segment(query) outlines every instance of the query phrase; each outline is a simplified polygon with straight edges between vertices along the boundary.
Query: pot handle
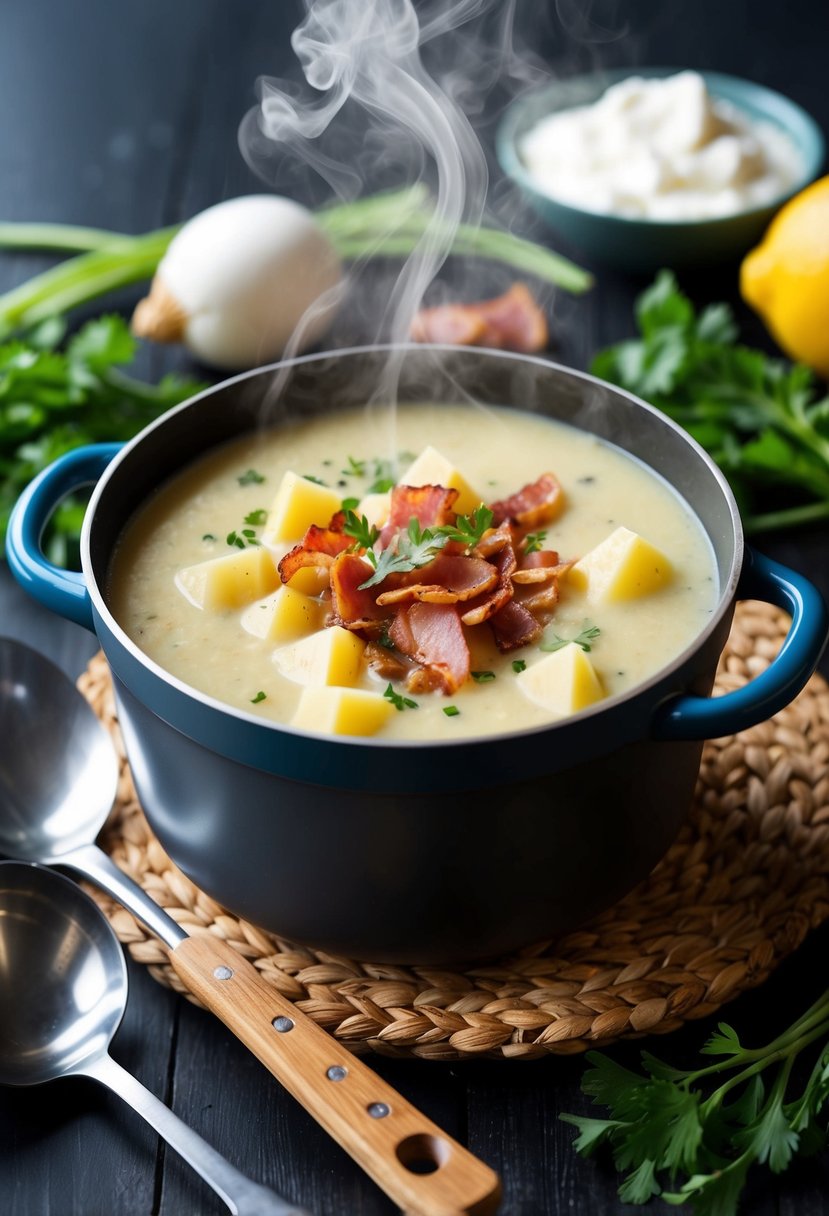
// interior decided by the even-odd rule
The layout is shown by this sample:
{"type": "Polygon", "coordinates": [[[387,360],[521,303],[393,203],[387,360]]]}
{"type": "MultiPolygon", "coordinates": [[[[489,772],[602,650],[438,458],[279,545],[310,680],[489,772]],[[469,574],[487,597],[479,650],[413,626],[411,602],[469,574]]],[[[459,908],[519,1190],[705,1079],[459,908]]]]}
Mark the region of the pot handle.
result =
{"type": "Polygon", "coordinates": [[[827,641],[829,618],[826,605],[819,591],[807,578],[748,547],[735,598],[760,600],[777,606],[791,613],[791,626],[777,656],[765,671],[742,688],[714,698],[683,694],[663,702],[658,708],[652,721],[651,736],[660,740],[696,740],[722,737],[741,731],[768,719],[791,701],[804,686],[816,667],[827,641]]]}
{"type": "Polygon", "coordinates": [[[48,561],[43,553],[41,543],[43,532],[53,511],[66,495],[84,485],[96,482],[123,445],[115,443],[104,443],[76,448],[61,456],[34,478],[20,496],[11,513],[6,536],[6,555],[12,573],[25,590],[50,610],[94,632],[90,597],[83,574],[65,570],[48,561]]]}

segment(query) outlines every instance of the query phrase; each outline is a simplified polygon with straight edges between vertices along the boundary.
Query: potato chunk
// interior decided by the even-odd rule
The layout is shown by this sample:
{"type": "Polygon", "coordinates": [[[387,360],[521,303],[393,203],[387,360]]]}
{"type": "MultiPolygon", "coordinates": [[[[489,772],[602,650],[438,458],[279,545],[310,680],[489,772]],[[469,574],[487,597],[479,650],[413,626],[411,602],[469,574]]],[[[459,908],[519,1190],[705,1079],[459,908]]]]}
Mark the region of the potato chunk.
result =
{"type": "Polygon", "coordinates": [[[315,632],[323,626],[324,607],[317,601],[288,586],[282,586],[270,595],[249,606],[241,616],[241,625],[246,631],[262,639],[280,642],[288,642],[315,632]]]}
{"type": "Polygon", "coordinates": [[[291,724],[303,729],[330,734],[365,736],[375,734],[383,726],[394,711],[393,705],[380,694],[368,691],[349,688],[322,687],[305,689],[291,724]]]}
{"type": "Polygon", "coordinates": [[[268,522],[262,537],[262,544],[273,546],[287,540],[299,540],[313,523],[325,527],[334,514],[340,510],[341,499],[337,492],[327,487],[319,485],[291,471],[286,471],[268,514],[268,522]]]}
{"type": "Polygon", "coordinates": [[[625,601],[653,593],[669,583],[673,576],[673,569],[667,557],[638,534],[624,527],[619,527],[597,546],[582,557],[569,571],[568,581],[572,586],[585,591],[589,600],[596,603],[625,601]]]}
{"type": "Polygon", "coordinates": [[[372,493],[365,496],[361,501],[356,509],[356,513],[358,517],[364,516],[370,525],[380,528],[387,522],[390,513],[391,491],[381,493],[372,493]]]}
{"type": "Polygon", "coordinates": [[[188,600],[198,608],[217,611],[238,608],[264,596],[279,586],[280,580],[273,557],[268,551],[260,546],[254,546],[178,570],[175,578],[176,586],[188,600]]]}
{"type": "Polygon", "coordinates": [[[483,501],[482,496],[473,489],[460,471],[445,456],[432,446],[427,446],[407,469],[401,475],[399,479],[400,484],[416,487],[427,485],[438,485],[459,490],[459,495],[453,507],[459,514],[469,514],[483,501]]]}
{"type": "Polygon", "coordinates": [[[297,683],[314,686],[350,686],[356,682],[362,670],[362,659],[365,643],[353,633],[339,626],[333,626],[317,632],[297,642],[279,649],[272,656],[283,675],[297,683]]]}
{"type": "Polygon", "coordinates": [[[571,642],[527,668],[517,676],[517,682],[522,691],[529,699],[543,708],[563,715],[572,714],[603,698],[605,694],[600,680],[590,660],[580,646],[571,642]]]}

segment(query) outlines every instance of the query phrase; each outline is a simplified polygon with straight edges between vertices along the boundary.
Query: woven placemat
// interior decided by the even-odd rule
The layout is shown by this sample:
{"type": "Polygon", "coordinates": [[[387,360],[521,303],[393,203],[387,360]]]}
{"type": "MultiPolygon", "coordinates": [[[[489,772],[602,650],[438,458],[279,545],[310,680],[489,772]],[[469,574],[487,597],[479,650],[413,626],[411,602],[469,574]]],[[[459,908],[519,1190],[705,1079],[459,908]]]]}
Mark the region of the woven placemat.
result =
{"type": "MultiPolygon", "coordinates": [[[[457,970],[362,963],[295,945],[236,918],[195,887],[170,861],[150,830],[138,804],[120,738],[107,665],[98,654],[78,683],[114,737],[123,761],[118,800],[101,841],[116,861],[191,933],[213,933],[235,945],[279,991],[353,1050],[447,1060],[478,1056],[525,1058],[574,1053],[621,1038],[673,1031],[686,1020],[707,1016],[743,991],[759,984],[829,913],[829,691],[823,678],[815,675],[796,701],[771,720],[741,734],[706,744],[692,813],[676,842],[646,881],[620,902],[576,932],[526,948],[510,958],[457,970]]],[[[775,655],[788,625],[786,616],[765,604],[740,604],[716,682],[720,693],[738,687],[764,669],[775,655]]],[[[165,950],[126,910],[97,894],[118,936],[159,981],[182,992],[180,981],[167,963],[165,950]]]]}

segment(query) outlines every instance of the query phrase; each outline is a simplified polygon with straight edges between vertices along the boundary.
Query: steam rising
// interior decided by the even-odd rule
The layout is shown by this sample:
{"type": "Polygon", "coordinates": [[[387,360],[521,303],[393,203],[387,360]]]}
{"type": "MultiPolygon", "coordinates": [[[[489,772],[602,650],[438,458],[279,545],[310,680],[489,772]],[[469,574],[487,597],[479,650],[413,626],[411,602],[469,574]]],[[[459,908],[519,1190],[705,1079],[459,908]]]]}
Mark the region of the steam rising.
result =
{"type": "MultiPolygon", "coordinates": [[[[246,116],[240,130],[240,148],[251,166],[268,176],[269,151],[280,145],[319,174],[339,197],[352,198],[364,188],[365,160],[374,158],[380,166],[407,180],[429,176],[435,194],[433,219],[391,287],[375,335],[399,343],[407,341],[415,313],[446,259],[458,223],[480,224],[485,209],[488,180],[486,157],[464,109],[475,96],[478,108],[511,52],[511,30],[515,0],[499,5],[496,0],[445,0],[424,10],[422,24],[410,0],[305,0],[306,15],[290,39],[311,92],[287,81],[263,77],[259,82],[260,105],[246,116]],[[498,52],[479,56],[475,75],[466,74],[455,64],[437,80],[424,67],[421,48],[498,8],[498,52]],[[390,152],[397,164],[389,165],[390,152]]],[[[395,400],[400,357],[392,357],[374,399],[395,400]]],[[[446,60],[461,47],[462,38],[453,38],[446,60]]],[[[463,38],[469,48],[483,46],[483,40],[463,38]]]]}

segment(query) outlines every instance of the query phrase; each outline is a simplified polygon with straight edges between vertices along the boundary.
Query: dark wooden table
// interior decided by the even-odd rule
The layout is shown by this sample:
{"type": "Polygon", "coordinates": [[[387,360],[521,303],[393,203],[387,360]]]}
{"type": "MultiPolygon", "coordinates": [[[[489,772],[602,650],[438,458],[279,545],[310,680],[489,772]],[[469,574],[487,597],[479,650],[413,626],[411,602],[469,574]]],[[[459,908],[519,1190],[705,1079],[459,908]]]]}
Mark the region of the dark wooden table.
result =
{"type": "MultiPolygon", "coordinates": [[[[237,151],[236,126],[252,100],[255,77],[293,70],[288,36],[302,11],[298,0],[146,0],[129,6],[105,0],[5,0],[0,11],[0,214],[5,219],[66,221],[138,232],[185,218],[212,202],[260,187],[237,151]]],[[[219,1023],[161,987],[131,962],[129,1006],[113,1055],[245,1172],[323,1216],[382,1216],[392,1206],[219,1023]]],[[[829,10],[821,0],[631,0],[611,3],[518,1],[518,33],[557,71],[666,62],[731,72],[767,83],[800,101],[829,131],[829,94],[826,87],[829,10]]],[[[7,1216],[182,1216],[223,1212],[223,1206],[135,1115],[90,1082],[70,1081],[37,1090],[0,1090],[0,1212],[7,1216]]],[[[505,1215],[620,1213],[615,1177],[606,1162],[582,1162],[571,1149],[572,1129],[558,1122],[558,1112],[588,1109],[579,1089],[582,1061],[556,1058],[522,1064],[478,1062],[454,1066],[375,1059],[376,1070],[503,1175],[505,1215]]],[[[824,987],[829,929],[815,934],[763,989],[739,999],[727,1012],[746,1038],[758,1042],[793,1019],[824,987]]],[[[641,283],[599,271],[597,289],[579,301],[561,298],[554,311],[554,357],[584,367],[593,349],[632,331],[631,303],[641,283]]],[[[2,567],[0,571],[0,629],[42,649],[75,676],[96,649],[94,638],[30,603],[2,567]]],[[[753,1177],[744,1209],[759,1216],[829,1214],[829,1160],[798,1163],[783,1178],[753,1177]]],[[[810,573],[829,594],[829,542],[824,529],[759,539],[761,549],[810,573]]],[[[685,280],[697,301],[735,297],[735,266],[685,280]]],[[[679,1062],[689,1057],[710,1030],[705,1022],[657,1043],[659,1052],[679,1062]]],[[[48,263],[27,254],[0,257],[0,291],[48,263]]],[[[182,363],[179,355],[145,351],[138,370],[149,377],[182,363]]],[[[761,327],[737,305],[747,336],[763,342],[761,327]]],[[[633,1063],[637,1048],[620,1045],[617,1057],[633,1063]]],[[[116,303],[128,308],[138,296],[128,293],[116,303]]]]}

